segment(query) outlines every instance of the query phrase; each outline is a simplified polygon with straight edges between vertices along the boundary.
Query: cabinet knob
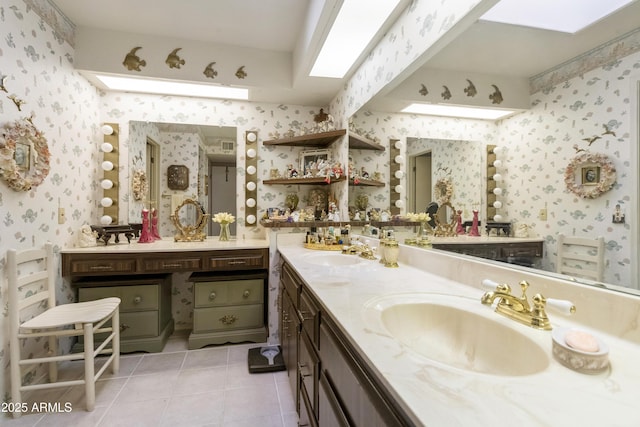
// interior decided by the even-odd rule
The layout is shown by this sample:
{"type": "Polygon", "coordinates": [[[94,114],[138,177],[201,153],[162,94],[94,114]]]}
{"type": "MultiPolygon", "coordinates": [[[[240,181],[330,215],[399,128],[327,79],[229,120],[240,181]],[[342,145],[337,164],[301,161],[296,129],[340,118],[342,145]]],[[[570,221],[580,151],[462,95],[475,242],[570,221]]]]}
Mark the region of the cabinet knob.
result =
{"type": "Polygon", "coordinates": [[[234,323],[234,322],[239,319],[236,316],[232,315],[226,315],[218,319],[225,325],[230,325],[234,323]]]}
{"type": "Polygon", "coordinates": [[[250,294],[250,291],[249,290],[245,290],[243,293],[243,298],[248,298],[250,294]]]}
{"type": "Polygon", "coordinates": [[[130,326],[126,324],[121,324],[119,328],[120,330],[120,332],[122,332],[130,328],[130,326]]]}
{"type": "Polygon", "coordinates": [[[214,300],[216,297],[217,296],[215,292],[211,292],[209,295],[209,300],[214,300]]]}
{"type": "Polygon", "coordinates": [[[133,300],[134,304],[138,304],[142,302],[142,297],[140,296],[135,296],[133,300]]]}

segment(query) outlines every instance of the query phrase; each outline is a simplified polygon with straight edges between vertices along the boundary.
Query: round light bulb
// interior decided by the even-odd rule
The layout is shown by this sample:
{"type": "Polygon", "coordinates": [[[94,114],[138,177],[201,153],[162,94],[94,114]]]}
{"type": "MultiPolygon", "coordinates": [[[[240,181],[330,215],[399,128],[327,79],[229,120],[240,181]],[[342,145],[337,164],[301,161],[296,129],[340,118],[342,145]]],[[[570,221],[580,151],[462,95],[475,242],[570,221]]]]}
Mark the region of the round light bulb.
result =
{"type": "Polygon", "coordinates": [[[399,170],[395,172],[394,175],[396,178],[400,179],[404,177],[404,172],[401,170],[399,170]]]}
{"type": "Polygon", "coordinates": [[[395,192],[398,193],[402,193],[403,189],[402,185],[396,185],[394,188],[395,192]]]}
{"type": "Polygon", "coordinates": [[[256,156],[256,150],[252,148],[248,150],[247,151],[247,156],[250,158],[255,158],[256,156]]]}
{"type": "Polygon", "coordinates": [[[113,220],[111,216],[107,215],[103,215],[100,219],[100,223],[103,225],[107,225],[111,224],[113,220]]]}
{"type": "Polygon", "coordinates": [[[395,163],[399,164],[403,164],[404,162],[404,158],[400,155],[396,155],[394,159],[395,163]]]}
{"type": "Polygon", "coordinates": [[[494,187],[493,193],[498,196],[501,195],[502,195],[503,190],[501,188],[497,187],[495,189],[494,187]]]}
{"type": "Polygon", "coordinates": [[[254,224],[256,221],[256,217],[253,215],[248,215],[246,218],[247,223],[250,224],[254,224]]]}
{"type": "Polygon", "coordinates": [[[109,171],[113,170],[114,166],[114,164],[110,161],[103,161],[101,166],[104,171],[109,171]]]}
{"type": "Polygon", "coordinates": [[[501,162],[503,161],[498,159],[494,161],[493,166],[498,167],[496,168],[502,167],[503,162],[501,162]]]}
{"type": "Polygon", "coordinates": [[[396,141],[394,145],[395,148],[397,149],[401,149],[405,146],[404,145],[402,141],[396,141]]]}
{"type": "Polygon", "coordinates": [[[502,215],[498,214],[496,214],[495,216],[494,214],[493,220],[497,222],[501,222],[503,219],[502,215]]]}
{"type": "Polygon", "coordinates": [[[107,124],[106,124],[102,126],[101,130],[104,135],[112,135],[114,131],[113,127],[107,124]]]}
{"type": "Polygon", "coordinates": [[[106,190],[110,189],[114,186],[113,181],[112,181],[108,179],[105,179],[101,181],[101,187],[106,190]]]}
{"type": "Polygon", "coordinates": [[[395,201],[394,205],[398,208],[400,208],[404,207],[404,201],[402,200],[399,200],[395,201]]]}
{"type": "Polygon", "coordinates": [[[246,184],[246,188],[250,191],[254,191],[256,188],[256,183],[252,181],[251,181],[246,184]]]}
{"type": "Polygon", "coordinates": [[[500,201],[496,201],[493,203],[493,207],[497,209],[503,208],[502,207],[502,202],[500,201]]]}
{"type": "Polygon", "coordinates": [[[497,181],[501,181],[502,179],[502,175],[497,173],[493,175],[493,180],[497,181]]]}
{"type": "Polygon", "coordinates": [[[256,167],[252,165],[249,165],[246,170],[249,175],[254,175],[256,172],[256,167]]]}
{"type": "Polygon", "coordinates": [[[103,197],[100,202],[102,207],[109,207],[113,205],[113,201],[112,199],[108,197],[103,197]]]}
{"type": "Polygon", "coordinates": [[[501,146],[497,146],[493,148],[493,153],[497,155],[501,154],[503,151],[503,147],[501,146]]]}
{"type": "Polygon", "coordinates": [[[256,200],[254,198],[250,198],[246,200],[246,206],[252,208],[256,206],[256,200]]]}
{"type": "Polygon", "coordinates": [[[109,153],[112,152],[114,147],[113,146],[111,143],[105,142],[106,143],[102,143],[100,147],[101,147],[101,151],[105,153],[109,153]]]}
{"type": "Polygon", "coordinates": [[[255,142],[257,138],[256,134],[254,132],[251,132],[247,133],[247,140],[251,142],[255,142]]]}

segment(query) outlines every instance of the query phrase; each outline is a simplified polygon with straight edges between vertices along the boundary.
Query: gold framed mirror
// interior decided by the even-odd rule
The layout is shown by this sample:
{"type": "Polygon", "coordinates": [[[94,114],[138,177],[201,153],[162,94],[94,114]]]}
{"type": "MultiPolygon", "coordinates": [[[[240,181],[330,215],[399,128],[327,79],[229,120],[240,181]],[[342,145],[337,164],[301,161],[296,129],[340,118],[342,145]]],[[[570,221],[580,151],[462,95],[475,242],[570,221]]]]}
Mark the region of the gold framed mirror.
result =
{"type": "Polygon", "coordinates": [[[177,206],[171,218],[177,230],[174,239],[177,242],[181,241],[185,242],[198,241],[202,241],[206,239],[206,233],[203,231],[207,224],[211,214],[206,214],[201,204],[193,199],[185,199],[181,204],[177,206]]]}
{"type": "Polygon", "coordinates": [[[445,202],[440,205],[434,219],[436,226],[434,230],[434,235],[437,237],[456,237],[457,214],[456,211],[450,202],[445,202]]]}

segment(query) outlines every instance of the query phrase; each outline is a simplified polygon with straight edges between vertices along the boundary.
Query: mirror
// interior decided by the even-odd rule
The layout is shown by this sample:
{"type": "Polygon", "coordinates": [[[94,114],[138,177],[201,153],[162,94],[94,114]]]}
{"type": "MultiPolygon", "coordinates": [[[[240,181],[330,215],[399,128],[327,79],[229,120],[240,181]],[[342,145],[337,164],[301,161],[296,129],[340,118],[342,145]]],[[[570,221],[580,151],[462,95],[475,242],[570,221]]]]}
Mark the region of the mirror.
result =
{"type": "MultiPolygon", "coordinates": [[[[128,204],[128,222],[139,223],[142,209],[155,207],[159,212],[159,230],[162,237],[172,237],[175,229],[171,216],[179,204],[185,199],[195,200],[210,213],[221,212],[228,212],[236,216],[236,171],[237,128],[233,127],[157,122],[129,121],[128,146],[129,170],[131,178],[139,171],[145,171],[151,187],[156,189],[153,196],[149,192],[139,201],[131,194],[126,200],[128,204]],[[188,171],[188,186],[183,190],[173,190],[169,188],[168,177],[169,168],[176,165],[188,171]],[[150,167],[151,162],[155,163],[157,170],[154,175],[150,167]],[[155,176],[153,184],[150,180],[155,176]]],[[[203,231],[210,236],[219,234],[219,224],[208,223],[203,231]]],[[[231,233],[235,235],[235,222],[231,228],[231,233]]]]}
{"type": "Polygon", "coordinates": [[[177,231],[174,237],[175,242],[181,242],[202,241],[207,237],[203,231],[208,224],[210,214],[206,214],[202,206],[197,201],[190,199],[186,199],[178,206],[170,217],[177,231]]]}
{"type": "Polygon", "coordinates": [[[455,209],[453,207],[450,202],[444,202],[439,207],[434,218],[435,224],[434,235],[437,237],[456,237],[456,232],[457,220],[458,216],[455,209]]]}

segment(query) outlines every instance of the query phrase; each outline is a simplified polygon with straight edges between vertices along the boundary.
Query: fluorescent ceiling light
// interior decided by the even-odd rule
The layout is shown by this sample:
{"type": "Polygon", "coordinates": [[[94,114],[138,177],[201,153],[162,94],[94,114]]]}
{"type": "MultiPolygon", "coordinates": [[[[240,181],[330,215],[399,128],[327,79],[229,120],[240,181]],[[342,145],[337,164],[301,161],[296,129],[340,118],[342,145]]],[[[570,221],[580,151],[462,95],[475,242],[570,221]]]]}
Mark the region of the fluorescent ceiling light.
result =
{"type": "Polygon", "coordinates": [[[207,84],[201,84],[151,79],[101,75],[96,75],[97,78],[110,89],[114,90],[131,92],[160,94],[199,97],[229,99],[248,100],[248,89],[244,88],[237,88],[207,84]]]}
{"type": "Polygon", "coordinates": [[[309,76],[320,77],[343,78],[361,54],[395,8],[401,0],[344,0],[344,1],[311,71],[309,76]]]}
{"type": "Polygon", "coordinates": [[[508,0],[502,0],[480,18],[491,21],[570,33],[575,33],[601,19],[632,2],[632,0],[508,0]]]}
{"type": "Polygon", "coordinates": [[[473,107],[467,107],[451,105],[413,103],[400,112],[408,113],[452,117],[491,120],[497,120],[514,113],[516,111],[510,110],[493,109],[473,107]]]}

